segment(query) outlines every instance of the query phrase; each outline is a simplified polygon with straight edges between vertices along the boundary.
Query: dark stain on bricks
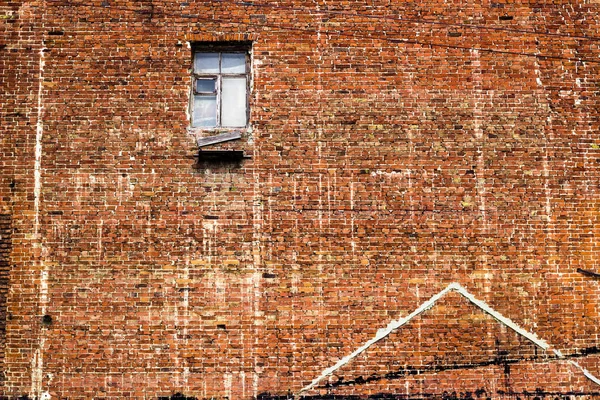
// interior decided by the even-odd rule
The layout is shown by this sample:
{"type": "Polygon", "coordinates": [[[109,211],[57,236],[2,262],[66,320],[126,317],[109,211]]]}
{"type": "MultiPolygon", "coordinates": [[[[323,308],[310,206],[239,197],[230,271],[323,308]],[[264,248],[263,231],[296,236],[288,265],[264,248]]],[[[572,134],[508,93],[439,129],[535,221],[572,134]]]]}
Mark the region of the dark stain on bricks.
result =
{"type": "Polygon", "coordinates": [[[176,393],[170,396],[162,396],[157,398],[157,400],[198,400],[198,398],[193,396],[187,396],[181,393],[176,393]]]}
{"type": "Polygon", "coordinates": [[[53,322],[53,318],[49,315],[44,315],[42,318],[42,325],[47,326],[53,325],[52,324],[53,322]]]}

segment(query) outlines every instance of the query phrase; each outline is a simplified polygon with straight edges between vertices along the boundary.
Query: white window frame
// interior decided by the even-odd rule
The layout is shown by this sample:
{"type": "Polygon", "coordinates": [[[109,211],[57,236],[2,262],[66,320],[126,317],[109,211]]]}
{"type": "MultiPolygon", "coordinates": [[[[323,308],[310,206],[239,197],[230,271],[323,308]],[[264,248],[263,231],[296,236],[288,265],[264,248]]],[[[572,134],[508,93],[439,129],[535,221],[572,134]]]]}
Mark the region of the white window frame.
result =
{"type": "Polygon", "coordinates": [[[220,130],[243,129],[247,128],[249,123],[250,109],[249,101],[250,97],[251,74],[250,49],[249,43],[233,43],[195,43],[192,47],[192,83],[190,101],[190,112],[191,126],[193,129],[212,130],[220,130]],[[235,126],[226,126],[222,124],[222,96],[223,78],[243,78],[246,80],[245,91],[245,121],[243,125],[235,126]],[[216,105],[215,114],[216,125],[212,126],[200,126],[196,120],[195,122],[194,107],[196,96],[216,96],[216,105]],[[223,54],[244,54],[245,58],[245,73],[225,73],[221,71],[222,67],[223,54]],[[218,54],[219,73],[206,73],[196,71],[196,55],[201,53],[210,54],[218,54]],[[198,91],[197,80],[215,80],[215,90],[211,92],[198,91]]]}

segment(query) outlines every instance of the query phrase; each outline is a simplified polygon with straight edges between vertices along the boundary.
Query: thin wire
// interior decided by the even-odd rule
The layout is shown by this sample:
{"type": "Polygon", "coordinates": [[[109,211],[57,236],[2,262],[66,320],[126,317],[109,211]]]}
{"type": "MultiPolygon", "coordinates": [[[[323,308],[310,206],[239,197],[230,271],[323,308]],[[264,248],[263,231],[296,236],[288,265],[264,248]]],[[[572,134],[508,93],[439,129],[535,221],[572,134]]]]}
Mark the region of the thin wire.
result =
{"type": "MultiPolygon", "coordinates": [[[[351,33],[339,31],[328,31],[326,30],[319,33],[328,35],[367,39],[384,41],[392,43],[412,44],[427,47],[435,47],[468,51],[473,51],[530,57],[541,59],[548,59],[575,62],[583,62],[600,64],[600,60],[577,57],[567,57],[537,53],[533,53],[475,47],[452,45],[441,43],[421,41],[408,39],[384,37],[378,37],[356,33],[351,33]]],[[[188,14],[179,14],[153,10],[152,11],[120,7],[93,5],[77,3],[66,0],[63,5],[53,1],[52,3],[57,6],[72,6],[107,9],[109,8],[141,14],[159,15],[189,19],[194,19],[200,21],[217,22],[213,17],[188,14]]],[[[317,34],[318,30],[306,28],[299,28],[275,24],[257,23],[252,23],[253,26],[279,29],[283,30],[317,34]]],[[[241,25],[248,24],[243,22],[233,21],[228,21],[225,23],[241,25]]],[[[220,2],[223,0],[211,0],[220,2]]]]}
{"type": "Polygon", "coordinates": [[[600,41],[600,37],[584,35],[572,35],[553,32],[542,32],[533,30],[509,28],[496,26],[491,26],[472,24],[451,23],[421,19],[382,16],[354,13],[347,13],[335,10],[319,10],[315,12],[306,8],[301,8],[287,7],[274,4],[261,4],[245,1],[213,0],[209,0],[212,2],[221,3],[237,4],[236,5],[278,9],[290,11],[299,11],[306,12],[310,14],[326,14],[339,15],[351,17],[358,17],[381,20],[386,20],[400,23],[405,22],[417,24],[425,24],[465,28],[521,33],[545,36],[552,36],[556,37],[596,41],[600,41]]]}

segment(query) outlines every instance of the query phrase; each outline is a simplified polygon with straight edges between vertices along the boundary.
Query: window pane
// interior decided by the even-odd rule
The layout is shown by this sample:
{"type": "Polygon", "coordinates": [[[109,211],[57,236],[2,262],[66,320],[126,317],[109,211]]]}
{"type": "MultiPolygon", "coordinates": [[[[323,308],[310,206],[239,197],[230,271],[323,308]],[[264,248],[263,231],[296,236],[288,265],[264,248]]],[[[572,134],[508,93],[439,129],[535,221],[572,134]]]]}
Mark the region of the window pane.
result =
{"type": "Polygon", "coordinates": [[[196,82],[196,92],[213,93],[215,92],[216,86],[216,79],[197,79],[196,82]]]}
{"type": "Polygon", "coordinates": [[[246,87],[246,78],[226,78],[224,77],[222,81],[222,93],[221,116],[221,125],[225,127],[244,127],[246,124],[246,104],[247,100],[246,87]]]}
{"type": "Polygon", "coordinates": [[[246,72],[246,59],[245,54],[236,53],[232,53],[228,54],[226,53],[222,55],[222,73],[242,73],[242,74],[246,72]]]}
{"type": "Polygon", "coordinates": [[[195,72],[200,73],[219,73],[219,53],[195,53],[195,72]]]}
{"type": "Polygon", "coordinates": [[[216,127],[216,96],[194,96],[193,114],[192,117],[194,127],[216,127]]]}

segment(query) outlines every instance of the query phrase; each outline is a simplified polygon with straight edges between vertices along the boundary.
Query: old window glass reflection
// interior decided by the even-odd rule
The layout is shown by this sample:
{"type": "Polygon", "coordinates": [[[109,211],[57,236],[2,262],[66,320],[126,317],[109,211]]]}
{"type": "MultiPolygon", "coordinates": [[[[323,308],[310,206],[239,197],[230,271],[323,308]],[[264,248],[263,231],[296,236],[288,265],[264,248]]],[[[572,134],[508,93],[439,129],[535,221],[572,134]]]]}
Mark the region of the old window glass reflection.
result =
{"type": "Polygon", "coordinates": [[[217,100],[217,96],[194,96],[194,106],[193,110],[195,126],[202,127],[215,127],[217,122],[216,118],[217,100]]]}
{"type": "Polygon", "coordinates": [[[219,53],[196,53],[195,58],[195,71],[198,73],[219,73],[219,53]]]}
{"type": "Polygon", "coordinates": [[[246,61],[245,54],[228,54],[226,53],[222,55],[222,66],[221,71],[228,74],[230,73],[234,74],[245,73],[246,71],[246,61]]]}
{"type": "Polygon", "coordinates": [[[223,77],[222,93],[221,114],[222,122],[222,126],[227,127],[233,127],[244,126],[246,121],[246,78],[239,78],[223,77]]]}
{"type": "Polygon", "coordinates": [[[215,51],[215,47],[209,46],[205,50],[201,46],[197,46],[194,53],[193,80],[193,92],[191,108],[192,127],[205,128],[239,128],[246,127],[248,120],[249,76],[249,56],[246,50],[242,51],[229,46],[224,46],[223,51],[215,51]]]}
{"type": "Polygon", "coordinates": [[[210,79],[196,79],[196,91],[199,93],[215,93],[216,91],[216,79],[208,78],[210,79]]]}

